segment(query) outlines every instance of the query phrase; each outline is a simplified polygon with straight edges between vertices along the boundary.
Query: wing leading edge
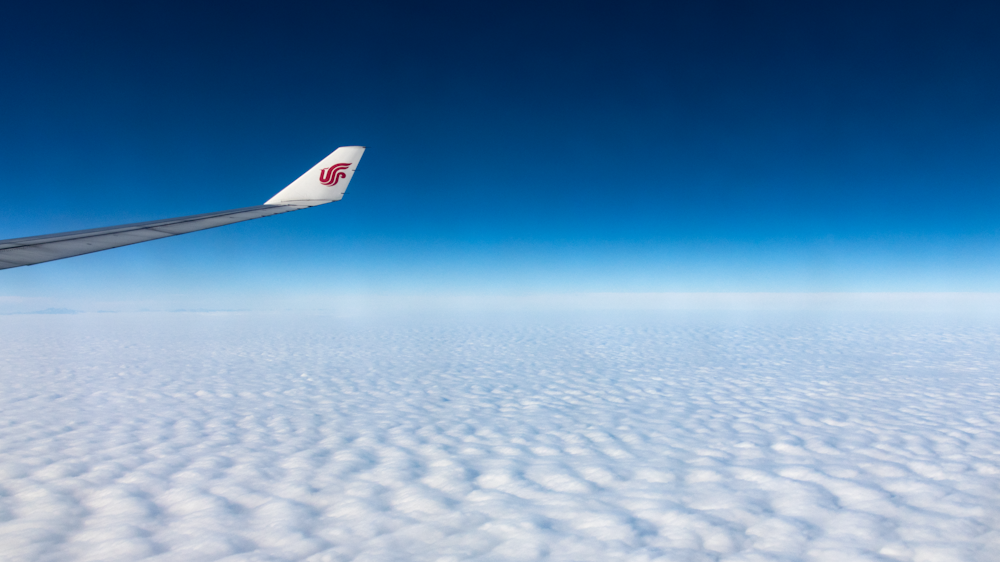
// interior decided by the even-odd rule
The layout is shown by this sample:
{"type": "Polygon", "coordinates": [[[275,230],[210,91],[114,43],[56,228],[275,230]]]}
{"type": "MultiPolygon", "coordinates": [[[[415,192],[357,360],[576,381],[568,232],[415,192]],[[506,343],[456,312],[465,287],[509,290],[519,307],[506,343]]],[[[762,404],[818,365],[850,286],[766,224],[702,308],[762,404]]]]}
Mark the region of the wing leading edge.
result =
{"type": "Polygon", "coordinates": [[[216,227],[288,212],[341,200],[364,151],[364,146],[340,147],[263,205],[183,217],[23,238],[0,240],[0,269],[31,265],[216,227]]]}

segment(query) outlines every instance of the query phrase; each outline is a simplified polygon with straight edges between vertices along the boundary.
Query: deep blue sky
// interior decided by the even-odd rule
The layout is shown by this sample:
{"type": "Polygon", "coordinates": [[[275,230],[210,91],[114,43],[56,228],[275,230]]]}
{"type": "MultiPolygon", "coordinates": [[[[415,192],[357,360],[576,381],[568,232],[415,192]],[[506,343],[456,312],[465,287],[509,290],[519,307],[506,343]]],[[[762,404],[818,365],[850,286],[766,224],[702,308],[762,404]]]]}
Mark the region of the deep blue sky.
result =
{"type": "Polygon", "coordinates": [[[0,272],[0,297],[149,302],[262,301],[275,294],[524,293],[608,291],[1000,291],[1000,4],[993,2],[905,2],[452,3],[72,3],[7,3],[0,10],[0,239],[220,210],[261,203],[337,146],[358,143],[370,147],[343,202],[325,207],[33,267],[0,272]]]}

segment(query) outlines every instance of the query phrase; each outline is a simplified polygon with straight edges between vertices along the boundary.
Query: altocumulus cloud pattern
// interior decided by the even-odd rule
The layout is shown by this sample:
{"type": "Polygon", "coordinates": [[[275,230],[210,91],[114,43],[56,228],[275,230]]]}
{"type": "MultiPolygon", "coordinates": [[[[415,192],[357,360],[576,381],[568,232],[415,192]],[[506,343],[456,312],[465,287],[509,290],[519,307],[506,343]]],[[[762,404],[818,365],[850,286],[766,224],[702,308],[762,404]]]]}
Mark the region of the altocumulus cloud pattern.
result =
{"type": "Polygon", "coordinates": [[[994,561],[1000,559],[1000,354],[1000,329],[993,325],[895,320],[818,323],[780,321],[640,323],[349,325],[337,320],[225,314],[147,314],[62,317],[6,317],[0,329],[0,540],[4,560],[254,560],[372,561],[401,560],[816,560],[994,561]]]}

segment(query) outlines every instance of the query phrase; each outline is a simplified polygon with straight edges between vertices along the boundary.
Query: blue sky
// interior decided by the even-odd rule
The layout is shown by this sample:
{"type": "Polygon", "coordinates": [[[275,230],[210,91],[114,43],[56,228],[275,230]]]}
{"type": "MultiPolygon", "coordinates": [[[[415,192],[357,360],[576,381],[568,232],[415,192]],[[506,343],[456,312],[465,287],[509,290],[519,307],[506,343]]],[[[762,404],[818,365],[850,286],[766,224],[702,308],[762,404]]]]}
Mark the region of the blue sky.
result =
{"type": "Polygon", "coordinates": [[[220,210],[261,203],[339,145],[362,144],[370,147],[342,203],[88,256],[0,272],[0,298],[129,306],[265,306],[280,294],[524,294],[569,292],[1000,291],[1000,158],[1000,7],[990,2],[745,2],[611,3],[245,3],[238,7],[185,2],[6,5],[0,17],[0,191],[4,199],[0,239],[220,210]]]}

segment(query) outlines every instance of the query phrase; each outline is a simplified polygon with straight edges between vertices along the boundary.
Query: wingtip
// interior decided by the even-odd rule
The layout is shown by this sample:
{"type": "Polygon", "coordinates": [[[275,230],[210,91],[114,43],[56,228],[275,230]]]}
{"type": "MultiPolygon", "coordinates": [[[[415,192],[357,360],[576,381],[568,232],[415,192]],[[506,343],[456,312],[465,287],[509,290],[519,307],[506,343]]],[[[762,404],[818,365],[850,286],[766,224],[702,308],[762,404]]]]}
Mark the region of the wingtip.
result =
{"type": "Polygon", "coordinates": [[[313,202],[310,206],[340,200],[350,181],[365,150],[364,146],[359,145],[339,146],[335,151],[322,160],[312,168],[266,202],[265,205],[274,205],[289,202],[313,202]],[[329,178],[323,176],[329,170],[329,178]],[[314,203],[318,201],[323,203],[314,203]]]}

